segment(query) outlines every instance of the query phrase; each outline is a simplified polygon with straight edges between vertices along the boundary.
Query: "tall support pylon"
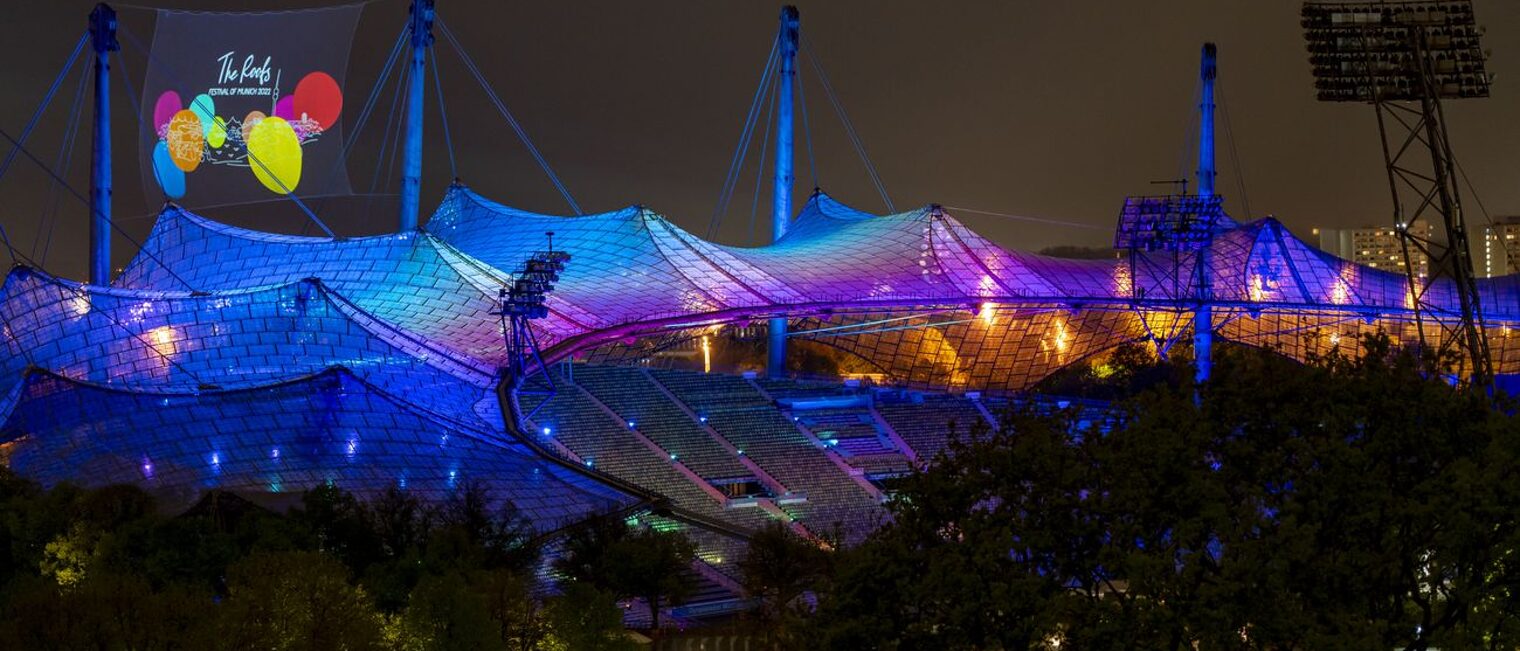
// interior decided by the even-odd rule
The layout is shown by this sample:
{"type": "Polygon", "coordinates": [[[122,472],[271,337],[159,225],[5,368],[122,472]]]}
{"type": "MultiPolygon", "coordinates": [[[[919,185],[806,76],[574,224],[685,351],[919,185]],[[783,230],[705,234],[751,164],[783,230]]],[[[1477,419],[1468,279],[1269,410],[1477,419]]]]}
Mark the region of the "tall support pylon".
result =
{"type": "Polygon", "coordinates": [[[408,98],[406,109],[406,125],[403,156],[403,175],[400,198],[399,231],[404,232],[418,228],[421,182],[423,127],[427,52],[434,40],[432,29],[435,13],[434,0],[413,0],[410,12],[410,37],[411,51],[408,98]]]}
{"type": "Polygon", "coordinates": [[[91,209],[90,228],[89,283],[97,285],[108,285],[111,279],[111,248],[112,162],[110,116],[110,53],[121,49],[116,38],[117,20],[115,10],[101,2],[89,14],[89,29],[95,57],[94,76],[94,114],[91,171],[90,205],[91,209]]]}
{"type": "MultiPolygon", "coordinates": [[[[779,241],[787,232],[792,215],[791,201],[794,180],[793,163],[794,126],[793,117],[796,61],[799,45],[800,20],[798,10],[793,6],[785,6],[781,11],[778,39],[779,69],[777,96],[776,151],[773,190],[773,203],[771,225],[772,243],[779,241]]],[[[771,318],[768,327],[768,355],[767,374],[772,377],[780,377],[786,370],[787,318],[771,318]]]]}
{"type": "MultiPolygon", "coordinates": [[[[1217,171],[1215,160],[1215,113],[1214,90],[1217,73],[1217,47],[1212,43],[1204,43],[1202,51],[1200,70],[1201,92],[1197,184],[1199,198],[1213,198],[1217,171]]],[[[1197,263],[1198,269],[1198,303],[1194,315],[1195,381],[1200,384],[1209,381],[1212,369],[1213,319],[1211,302],[1213,298],[1209,269],[1210,246],[1206,244],[1199,251],[1197,263]]]]}

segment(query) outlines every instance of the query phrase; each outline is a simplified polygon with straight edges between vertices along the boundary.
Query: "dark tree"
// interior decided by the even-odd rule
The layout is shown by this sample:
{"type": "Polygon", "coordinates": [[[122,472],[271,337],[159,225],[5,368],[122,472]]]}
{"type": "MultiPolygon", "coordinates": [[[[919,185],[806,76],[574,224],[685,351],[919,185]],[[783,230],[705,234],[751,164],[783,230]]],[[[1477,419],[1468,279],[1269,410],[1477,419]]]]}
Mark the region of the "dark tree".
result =
{"type": "Polygon", "coordinates": [[[1016,411],[1001,418],[1005,428],[955,441],[931,469],[904,480],[887,526],[858,548],[844,553],[834,587],[823,603],[819,636],[833,648],[1027,648],[1060,641],[1065,647],[1160,649],[1354,649],[1513,648],[1518,642],[1517,566],[1510,560],[1520,549],[1520,484],[1511,477],[1520,453],[1520,426],[1514,401],[1448,382],[1432,363],[1376,337],[1366,340],[1358,358],[1333,356],[1301,365],[1265,351],[1235,350],[1220,357],[1214,381],[1197,392],[1188,384],[1164,382],[1117,405],[1114,423],[1093,422],[1072,410],[1052,415],[1016,411]]]}
{"type": "Polygon", "coordinates": [[[573,581],[583,582],[621,597],[644,598],[649,606],[653,629],[660,629],[659,608],[679,601],[691,590],[689,571],[696,550],[688,538],[679,532],[661,532],[652,527],[631,527],[614,513],[593,518],[570,531],[556,567],[573,581]]]}
{"type": "MultiPolygon", "coordinates": [[[[501,644],[511,651],[534,651],[545,643],[552,631],[545,612],[545,604],[533,594],[534,583],[532,575],[509,570],[498,569],[483,573],[478,579],[477,589],[483,597],[501,644]]],[[[620,615],[617,626],[621,627],[620,615]]]]}
{"type": "Polygon", "coordinates": [[[527,571],[538,561],[540,553],[531,523],[510,500],[496,500],[485,484],[477,481],[471,481],[452,493],[439,510],[439,523],[443,531],[462,538],[461,543],[469,546],[477,556],[473,566],[486,569],[505,568],[517,571],[527,571]]]}
{"type": "Polygon", "coordinates": [[[380,648],[382,643],[379,617],[362,590],[351,584],[345,566],[327,554],[314,552],[256,553],[229,568],[229,595],[221,608],[220,648],[232,650],[322,651],[332,649],[364,650],[380,648]]]}
{"type": "Polygon", "coordinates": [[[791,635],[796,622],[810,613],[810,608],[802,599],[805,593],[819,589],[830,570],[830,554],[815,543],[804,538],[783,524],[776,521],[756,532],[749,542],[747,554],[739,563],[746,595],[759,601],[758,614],[761,625],[774,645],[786,648],[798,647],[801,641],[791,635]]]}
{"type": "Polygon", "coordinates": [[[689,594],[692,588],[690,574],[696,548],[685,535],[678,532],[663,532],[651,527],[643,527],[634,530],[629,536],[614,546],[610,555],[616,587],[623,595],[642,597],[648,605],[653,630],[660,630],[660,607],[677,604],[689,594]]]}
{"type": "Polygon", "coordinates": [[[362,575],[372,562],[379,560],[381,543],[370,521],[370,514],[366,506],[352,494],[332,484],[324,484],[311,489],[302,495],[301,508],[292,511],[292,518],[309,529],[316,540],[317,549],[341,559],[353,574],[362,575]]]}
{"type": "Polygon", "coordinates": [[[566,648],[578,651],[635,651],[639,647],[624,634],[622,611],[616,605],[614,596],[583,582],[570,582],[565,585],[563,593],[549,601],[547,608],[547,617],[553,631],[554,638],[566,648]]]}

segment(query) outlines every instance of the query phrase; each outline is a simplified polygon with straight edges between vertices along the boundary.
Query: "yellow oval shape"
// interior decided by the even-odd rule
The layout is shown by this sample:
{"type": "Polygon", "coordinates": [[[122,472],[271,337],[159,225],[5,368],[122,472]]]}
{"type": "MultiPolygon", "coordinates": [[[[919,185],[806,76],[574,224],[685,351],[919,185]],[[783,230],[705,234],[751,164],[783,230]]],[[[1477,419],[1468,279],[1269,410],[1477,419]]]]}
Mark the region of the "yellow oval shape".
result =
{"type": "Polygon", "coordinates": [[[278,194],[288,194],[295,190],[299,182],[302,169],[302,152],[299,140],[292,126],[282,118],[270,116],[260,121],[250,131],[247,146],[249,158],[248,163],[254,174],[267,189],[278,194]]]}
{"type": "Polygon", "coordinates": [[[214,149],[222,147],[227,138],[227,126],[225,121],[222,117],[218,116],[213,119],[212,126],[206,134],[206,140],[208,145],[214,149]]]}
{"type": "Polygon", "coordinates": [[[177,168],[185,172],[193,172],[201,162],[204,144],[203,129],[200,118],[195,112],[186,109],[176,112],[169,122],[165,140],[172,160],[177,168]]]}

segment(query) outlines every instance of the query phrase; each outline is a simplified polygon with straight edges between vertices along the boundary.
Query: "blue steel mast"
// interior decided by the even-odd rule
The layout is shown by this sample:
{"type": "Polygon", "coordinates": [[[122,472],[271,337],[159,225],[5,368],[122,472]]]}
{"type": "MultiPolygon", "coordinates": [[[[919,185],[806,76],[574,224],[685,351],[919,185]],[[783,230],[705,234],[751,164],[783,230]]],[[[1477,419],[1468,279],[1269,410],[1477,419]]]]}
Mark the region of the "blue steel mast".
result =
{"type": "MultiPolygon", "coordinates": [[[[771,226],[772,243],[777,242],[786,234],[792,214],[791,203],[794,178],[793,169],[793,149],[794,133],[793,112],[796,71],[795,65],[799,42],[800,17],[796,6],[786,6],[781,10],[778,49],[780,67],[777,91],[776,153],[773,186],[773,204],[771,226]]],[[[786,318],[771,318],[769,322],[768,358],[767,373],[770,377],[778,377],[785,373],[787,324],[786,318]]]]}
{"type": "Polygon", "coordinates": [[[110,53],[120,49],[116,36],[117,20],[115,10],[101,2],[89,14],[89,27],[95,58],[94,114],[90,201],[91,212],[90,229],[89,283],[97,285],[108,285],[111,278],[111,218],[112,172],[109,87],[110,53]]]}
{"type": "MultiPolygon", "coordinates": [[[[1214,43],[1204,43],[1200,71],[1202,87],[1200,109],[1200,126],[1197,175],[1198,185],[1197,195],[1202,199],[1214,196],[1216,174],[1214,130],[1214,89],[1217,72],[1217,51],[1214,43]]],[[[1194,317],[1194,338],[1195,378],[1198,383],[1206,382],[1210,378],[1212,367],[1212,289],[1209,274],[1209,244],[1205,244],[1199,251],[1198,264],[1198,292],[1199,302],[1194,317]]]]}
{"type": "Polygon", "coordinates": [[[421,185],[422,145],[427,51],[433,42],[434,0],[413,0],[410,12],[411,56],[409,76],[410,85],[406,110],[406,126],[403,157],[403,175],[400,197],[399,231],[404,232],[418,228],[419,202],[421,185]]]}

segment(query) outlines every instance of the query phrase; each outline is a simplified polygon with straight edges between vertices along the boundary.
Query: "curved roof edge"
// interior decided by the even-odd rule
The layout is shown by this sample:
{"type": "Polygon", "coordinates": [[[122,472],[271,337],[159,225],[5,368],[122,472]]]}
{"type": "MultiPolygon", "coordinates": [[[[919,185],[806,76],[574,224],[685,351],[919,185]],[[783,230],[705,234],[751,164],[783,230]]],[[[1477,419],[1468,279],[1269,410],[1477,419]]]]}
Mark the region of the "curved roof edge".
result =
{"type": "Polygon", "coordinates": [[[251,296],[263,293],[276,293],[286,290],[300,291],[306,288],[359,328],[397,351],[422,363],[432,366],[480,388],[491,387],[495,377],[495,368],[431,343],[368,312],[317,278],[307,278],[288,283],[206,292],[147,290],[85,284],[55,276],[45,271],[22,265],[12,267],[0,283],[0,301],[9,300],[18,283],[33,280],[52,285],[89,300],[88,296],[100,295],[116,299],[162,301],[198,301],[251,296]],[[416,355],[416,350],[424,351],[424,355],[416,355]]]}
{"type": "MultiPolygon", "coordinates": [[[[235,396],[321,381],[328,378],[354,383],[368,393],[419,419],[447,428],[476,442],[547,467],[551,467],[592,480],[599,490],[608,491],[624,498],[618,501],[636,505],[648,503],[648,496],[631,491],[599,474],[542,454],[534,445],[526,443],[508,432],[498,433],[482,429],[475,425],[426,408],[407,400],[368,381],[345,366],[333,365],[315,373],[254,386],[186,393],[169,392],[161,393],[133,391],[114,386],[71,378],[48,370],[34,367],[28,369],[23,376],[0,400],[0,425],[7,423],[22,400],[26,388],[40,381],[54,381],[73,387],[122,395],[145,397],[202,397],[235,396]]],[[[566,481],[565,486],[584,494],[591,495],[587,488],[566,481]]]]}

